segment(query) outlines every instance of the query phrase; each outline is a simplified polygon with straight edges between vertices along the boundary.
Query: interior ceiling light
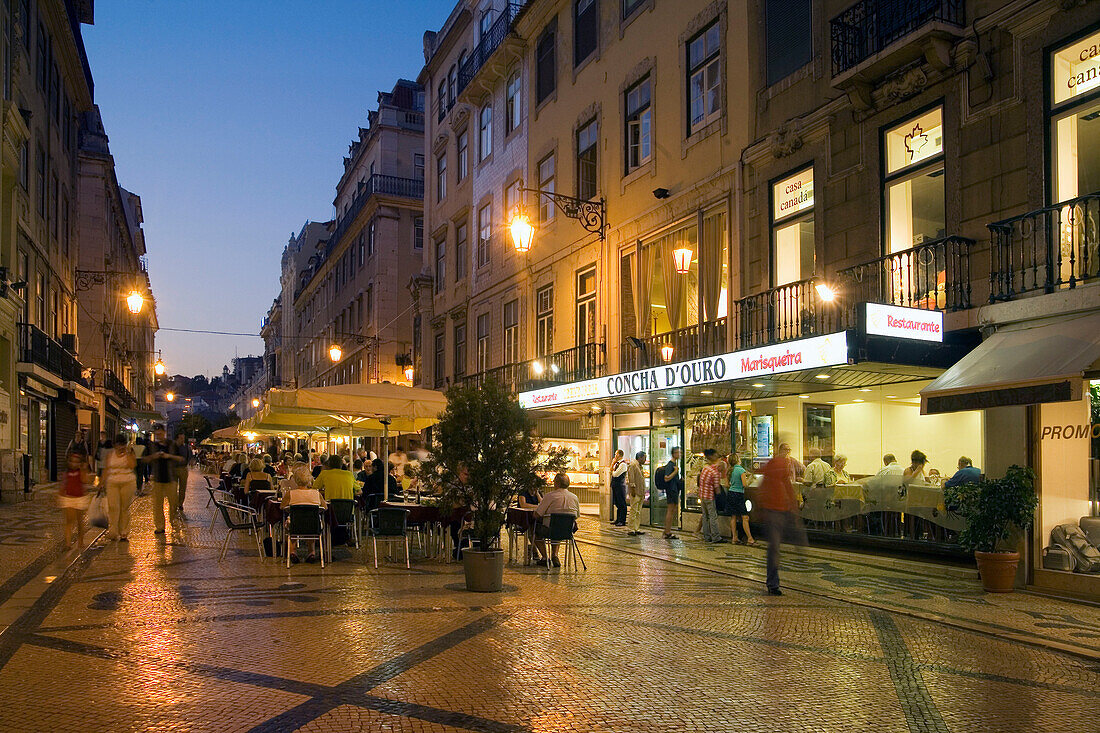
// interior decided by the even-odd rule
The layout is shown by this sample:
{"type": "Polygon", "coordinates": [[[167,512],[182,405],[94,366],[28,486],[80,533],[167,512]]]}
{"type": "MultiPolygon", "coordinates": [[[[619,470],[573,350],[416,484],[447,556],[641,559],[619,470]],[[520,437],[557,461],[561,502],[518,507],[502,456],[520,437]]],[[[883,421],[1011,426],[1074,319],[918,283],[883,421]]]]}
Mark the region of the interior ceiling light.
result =
{"type": "Polygon", "coordinates": [[[857,399],[859,398],[852,400],[856,403],[862,403],[866,401],[863,399],[857,399]]]}
{"type": "Polygon", "coordinates": [[[764,388],[766,385],[763,383],[754,383],[753,382],[752,387],[757,388],[764,388]]]}
{"type": "Polygon", "coordinates": [[[810,397],[810,395],[806,394],[800,394],[799,397],[801,399],[809,399],[810,397]]]}
{"type": "Polygon", "coordinates": [[[814,376],[817,379],[827,379],[832,375],[826,374],[819,374],[814,376]]]}
{"type": "Polygon", "coordinates": [[[870,388],[860,388],[858,391],[862,393],[868,393],[872,391],[870,388]]]}

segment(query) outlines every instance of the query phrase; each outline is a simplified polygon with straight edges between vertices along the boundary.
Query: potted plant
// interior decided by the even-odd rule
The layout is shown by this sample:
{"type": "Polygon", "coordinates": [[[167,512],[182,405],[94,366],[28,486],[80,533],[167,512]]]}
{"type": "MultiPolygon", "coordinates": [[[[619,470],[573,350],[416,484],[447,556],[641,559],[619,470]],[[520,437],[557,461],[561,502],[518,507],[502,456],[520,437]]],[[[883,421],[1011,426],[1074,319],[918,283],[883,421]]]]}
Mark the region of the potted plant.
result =
{"type": "Polygon", "coordinates": [[[500,545],[500,532],[506,521],[508,508],[521,490],[545,486],[544,475],[565,469],[566,458],[564,450],[545,450],[535,432],[533,420],[519,404],[515,396],[495,381],[489,380],[481,386],[454,386],[447,391],[448,404],[433,432],[434,438],[430,456],[420,465],[421,481],[438,488],[443,508],[467,508],[472,518],[471,538],[476,546],[462,551],[467,589],[473,591],[499,591],[502,587],[504,552],[500,545]]]}
{"type": "Polygon", "coordinates": [[[1037,500],[1034,488],[1035,474],[1031,469],[1014,465],[1009,467],[1004,477],[945,489],[944,494],[945,506],[964,518],[967,524],[959,535],[960,544],[974,552],[983,587],[988,592],[1012,592],[1020,554],[1012,548],[1004,549],[1013,531],[1025,531],[1032,523],[1037,500]]]}

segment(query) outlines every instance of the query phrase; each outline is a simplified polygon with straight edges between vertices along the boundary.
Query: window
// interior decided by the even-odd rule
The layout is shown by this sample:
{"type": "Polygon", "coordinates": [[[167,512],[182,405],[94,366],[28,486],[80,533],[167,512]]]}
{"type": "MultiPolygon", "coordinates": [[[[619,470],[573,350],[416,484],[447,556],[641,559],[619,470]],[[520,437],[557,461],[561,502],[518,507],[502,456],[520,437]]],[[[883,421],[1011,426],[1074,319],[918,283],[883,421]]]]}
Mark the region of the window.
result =
{"type": "Polygon", "coordinates": [[[457,137],[457,162],[458,166],[456,180],[460,182],[465,179],[468,174],[468,130],[462,130],[457,137]]]}
{"type": "Polygon", "coordinates": [[[61,199],[61,240],[65,254],[68,255],[70,251],[71,237],[71,230],[69,200],[67,192],[63,192],[61,199]]]}
{"type": "Polygon", "coordinates": [[[622,10],[622,18],[624,19],[628,18],[631,14],[645,2],[645,0],[621,0],[622,10]]]}
{"type": "Polygon", "coordinates": [[[367,250],[367,255],[370,256],[374,255],[376,248],[376,238],[377,220],[373,219],[367,224],[367,236],[366,240],[367,250]]]}
{"type": "Polygon", "coordinates": [[[59,180],[57,174],[51,172],[49,181],[48,202],[48,217],[51,235],[56,241],[59,233],[59,201],[60,197],[59,184],[59,180]]]}
{"type": "Polygon", "coordinates": [[[456,225],[455,267],[454,265],[456,282],[462,279],[466,276],[468,254],[468,248],[467,223],[464,221],[456,225]]]}
{"type": "Polygon", "coordinates": [[[418,379],[422,373],[421,357],[422,349],[422,316],[418,312],[413,319],[413,329],[411,355],[414,374],[418,379]]]}
{"type": "MultiPolygon", "coordinates": [[[[555,191],[555,153],[550,153],[538,163],[538,189],[552,193],[555,191]]],[[[539,220],[541,224],[551,221],[555,214],[555,207],[550,197],[539,195],[539,220]]]]}
{"type": "Polygon", "coordinates": [[[598,25],[599,21],[598,0],[574,0],[574,67],[578,66],[597,50],[598,43],[598,25]]]}
{"type": "Polygon", "coordinates": [[[767,84],[772,85],[811,62],[813,55],[812,32],[812,0],[765,0],[766,72],[767,84]]]}
{"type": "Polygon", "coordinates": [[[36,177],[37,199],[37,210],[40,216],[45,217],[47,208],[47,198],[48,194],[47,187],[46,156],[42,148],[39,145],[36,150],[36,177]]]}
{"type": "Polygon", "coordinates": [[[458,75],[456,66],[452,65],[448,73],[447,82],[447,99],[448,107],[452,106],[455,102],[456,96],[457,79],[458,75]]]}
{"type": "Polygon", "coordinates": [[[597,341],[596,328],[597,317],[596,312],[596,271],[594,266],[577,272],[576,283],[576,345],[580,347],[597,341]]]}
{"type": "Polygon", "coordinates": [[[446,189],[447,159],[445,154],[437,156],[436,175],[436,201],[442,201],[446,194],[446,189]]]}
{"type": "Polygon", "coordinates": [[[688,135],[692,134],[720,117],[721,111],[721,55],[719,23],[715,21],[688,42],[688,135]]]}
{"type": "Polygon", "coordinates": [[[772,187],[772,204],[773,286],[780,286],[811,278],[814,273],[814,223],[813,210],[814,204],[813,171],[811,167],[774,183],[772,187]]]}
{"type": "Polygon", "coordinates": [[[368,323],[374,320],[374,309],[373,284],[367,287],[365,294],[365,313],[361,314],[361,315],[368,323]]]}
{"type": "Polygon", "coordinates": [[[594,119],[581,127],[577,134],[577,177],[578,197],[584,200],[592,199],[597,193],[597,156],[598,134],[597,121],[594,119]]]}
{"type": "Polygon", "coordinates": [[[490,260],[490,251],[492,231],[491,208],[491,204],[487,204],[480,209],[478,213],[478,222],[477,265],[479,268],[487,265],[490,260]]]}
{"type": "Polygon", "coordinates": [[[38,273],[36,280],[36,325],[44,331],[47,330],[46,315],[46,281],[44,273],[38,273]]]}
{"type": "MultiPolygon", "coordinates": [[[[29,283],[29,254],[25,251],[21,251],[19,259],[18,276],[18,280],[25,283],[29,283]]],[[[30,298],[24,295],[21,318],[21,322],[26,323],[30,323],[30,314],[29,310],[30,298]]],[[[20,231],[19,237],[28,248],[32,245],[20,231]]]]}
{"type": "Polygon", "coordinates": [[[466,362],[467,358],[466,349],[466,324],[463,323],[454,325],[454,355],[453,372],[456,379],[465,375],[466,371],[466,362]]]}
{"type": "Polygon", "coordinates": [[[521,119],[521,78],[518,71],[514,71],[508,80],[506,89],[505,122],[505,133],[509,134],[519,127],[521,119]]]}
{"type": "Polygon", "coordinates": [[[441,332],[437,332],[434,337],[433,379],[435,388],[441,388],[444,384],[445,360],[445,334],[441,332]]]}
{"type": "Polygon", "coordinates": [[[365,265],[365,232],[360,232],[357,243],[358,253],[358,265],[360,269],[365,265]]]}
{"type": "Polygon", "coordinates": [[[897,252],[945,236],[945,210],[942,108],[938,107],[885,131],[885,217],[887,253],[897,252]]]}
{"type": "Polygon", "coordinates": [[[626,126],[625,130],[626,148],[626,172],[628,173],[647,163],[651,158],[652,119],[651,104],[651,77],[647,76],[628,89],[625,95],[626,126]]]}
{"type": "MultiPolygon", "coordinates": [[[[1052,166],[1052,182],[1050,194],[1053,203],[1058,203],[1100,190],[1100,157],[1097,153],[1096,141],[1100,139],[1100,56],[1096,56],[1100,43],[1100,32],[1095,32],[1052,53],[1050,75],[1051,85],[1050,154],[1052,166]]],[[[1073,216],[1067,208],[1066,213],[1073,216]]]]}
{"type": "Polygon", "coordinates": [[[490,329],[490,313],[484,313],[477,316],[476,325],[477,334],[476,349],[477,372],[485,372],[489,367],[490,329]]]}
{"type": "Polygon", "coordinates": [[[541,103],[555,91],[556,87],[556,23],[551,23],[543,32],[538,41],[536,48],[536,88],[537,102],[541,103]]]}
{"type": "Polygon", "coordinates": [[[493,23],[493,9],[489,8],[482,13],[479,26],[479,39],[483,40],[489,36],[493,23]]]}
{"type": "MultiPolygon", "coordinates": [[[[414,154],[414,179],[419,180],[424,180],[425,162],[425,156],[422,154],[414,154]]],[[[373,165],[372,163],[371,175],[374,175],[373,165]]]]}
{"type": "Polygon", "coordinates": [[[553,285],[548,285],[536,291],[536,348],[537,356],[545,356],[553,352],[553,285]]]}
{"type": "Polygon", "coordinates": [[[441,79],[438,86],[437,97],[438,120],[442,121],[446,114],[448,108],[446,94],[447,84],[446,79],[441,79]]]}
{"type": "Polygon", "coordinates": [[[505,303],[503,311],[504,345],[504,364],[511,364],[516,363],[520,360],[519,351],[519,300],[513,300],[505,303]]]}
{"type": "Polygon", "coordinates": [[[516,180],[506,186],[504,193],[504,210],[506,219],[511,216],[517,205],[521,204],[522,200],[521,182],[516,180]]]}
{"type": "Polygon", "coordinates": [[[435,292],[439,293],[443,291],[445,284],[445,254],[446,238],[440,238],[435,244],[436,251],[435,254],[435,292]]]}
{"type": "Polygon", "coordinates": [[[20,160],[19,177],[20,186],[27,192],[29,185],[30,166],[29,155],[29,142],[25,139],[20,146],[19,156],[20,160]]]}
{"type": "Polygon", "coordinates": [[[414,217],[413,238],[413,248],[419,250],[423,250],[424,232],[424,222],[423,217],[414,217]]]}
{"type": "Polygon", "coordinates": [[[493,122],[492,117],[492,104],[488,104],[480,110],[479,117],[479,162],[485,160],[492,152],[492,126],[493,122]]]}

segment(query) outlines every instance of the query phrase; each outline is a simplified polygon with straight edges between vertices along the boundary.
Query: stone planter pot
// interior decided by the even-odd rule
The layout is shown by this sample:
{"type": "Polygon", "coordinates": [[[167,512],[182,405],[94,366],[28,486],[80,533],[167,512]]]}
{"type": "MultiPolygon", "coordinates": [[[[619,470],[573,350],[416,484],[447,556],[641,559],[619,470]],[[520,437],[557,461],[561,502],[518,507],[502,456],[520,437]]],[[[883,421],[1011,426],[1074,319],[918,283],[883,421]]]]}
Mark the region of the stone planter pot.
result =
{"type": "Polygon", "coordinates": [[[503,582],[504,554],[503,549],[484,551],[465,549],[462,554],[467,590],[475,592],[492,592],[502,590],[503,582]]]}
{"type": "Polygon", "coordinates": [[[994,552],[990,553],[975,551],[975,557],[983,588],[986,592],[997,592],[1001,593],[1014,592],[1016,573],[1020,557],[1019,552],[994,552]]]}

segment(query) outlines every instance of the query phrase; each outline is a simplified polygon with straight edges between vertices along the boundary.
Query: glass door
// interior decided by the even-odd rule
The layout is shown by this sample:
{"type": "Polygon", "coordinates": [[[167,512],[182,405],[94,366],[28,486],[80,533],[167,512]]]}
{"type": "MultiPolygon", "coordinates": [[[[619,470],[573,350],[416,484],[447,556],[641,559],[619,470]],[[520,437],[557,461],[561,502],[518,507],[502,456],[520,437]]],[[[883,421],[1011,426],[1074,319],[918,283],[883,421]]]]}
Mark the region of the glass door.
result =
{"type": "MultiPolygon", "coordinates": [[[[680,447],[681,453],[678,463],[679,476],[684,477],[683,444],[681,426],[656,425],[649,429],[649,459],[650,467],[649,476],[653,476],[657,469],[669,463],[673,450],[680,447]]],[[[650,508],[650,525],[663,527],[667,503],[664,489],[650,479],[649,486],[648,504],[650,508]]],[[[681,510],[683,509],[686,492],[681,492],[679,500],[681,510]]]]}

